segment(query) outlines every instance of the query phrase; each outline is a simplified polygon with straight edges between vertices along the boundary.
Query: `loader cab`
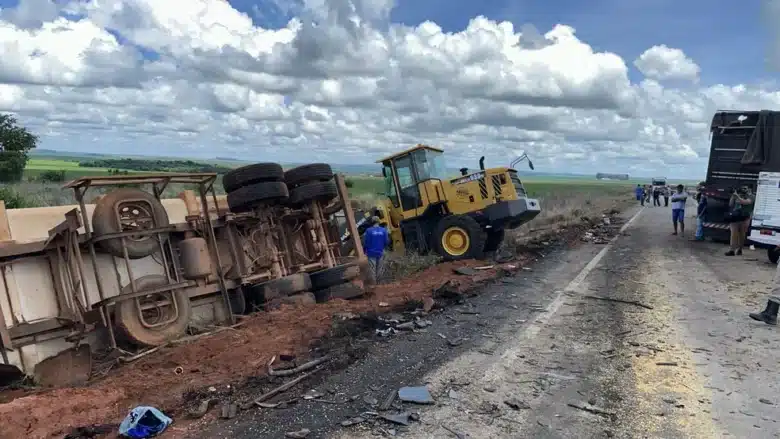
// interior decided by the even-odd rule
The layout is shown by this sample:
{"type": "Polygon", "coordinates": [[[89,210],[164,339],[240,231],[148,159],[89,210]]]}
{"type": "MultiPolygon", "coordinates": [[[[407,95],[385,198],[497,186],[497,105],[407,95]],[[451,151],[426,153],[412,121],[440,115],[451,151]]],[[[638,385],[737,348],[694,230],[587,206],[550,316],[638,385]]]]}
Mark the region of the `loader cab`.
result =
{"type": "Polygon", "coordinates": [[[443,150],[425,145],[418,145],[413,148],[383,159],[378,162],[383,165],[382,172],[385,184],[385,193],[388,197],[393,209],[401,212],[402,219],[409,219],[420,215],[432,203],[444,201],[444,194],[440,183],[447,178],[443,150]]]}

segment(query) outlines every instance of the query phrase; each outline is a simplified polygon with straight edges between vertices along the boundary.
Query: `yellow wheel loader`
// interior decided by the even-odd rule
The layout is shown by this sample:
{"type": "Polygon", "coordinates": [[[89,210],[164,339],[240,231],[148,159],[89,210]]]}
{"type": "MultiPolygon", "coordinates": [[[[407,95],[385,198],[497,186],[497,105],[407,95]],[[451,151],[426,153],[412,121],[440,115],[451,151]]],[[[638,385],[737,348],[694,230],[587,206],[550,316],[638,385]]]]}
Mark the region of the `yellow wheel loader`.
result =
{"type": "MultiPolygon", "coordinates": [[[[385,198],[361,219],[358,225],[361,233],[367,228],[371,216],[378,216],[388,229],[394,251],[434,252],[446,260],[480,258],[487,252],[494,252],[504,239],[505,230],[517,228],[540,214],[539,201],[528,197],[514,167],[528,156],[523,154],[512,162],[509,167],[485,169],[483,156],[479,161],[480,169],[474,173],[463,167],[459,177],[448,179],[443,150],[425,145],[418,145],[412,148],[380,160],[385,186],[385,198]]],[[[341,241],[347,242],[349,235],[344,234],[341,241]]],[[[533,164],[528,160],[529,167],[533,170],[533,164]]]]}

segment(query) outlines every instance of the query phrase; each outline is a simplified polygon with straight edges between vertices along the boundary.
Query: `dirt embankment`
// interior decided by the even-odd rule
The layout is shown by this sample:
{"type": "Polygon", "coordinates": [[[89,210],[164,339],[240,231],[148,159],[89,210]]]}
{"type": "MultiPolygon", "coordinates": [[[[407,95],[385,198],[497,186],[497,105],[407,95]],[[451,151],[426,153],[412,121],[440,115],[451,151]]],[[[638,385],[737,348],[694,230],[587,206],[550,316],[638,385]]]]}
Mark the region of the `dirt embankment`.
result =
{"type": "MultiPolygon", "coordinates": [[[[347,302],[339,300],[308,307],[289,307],[248,317],[239,329],[225,330],[184,345],[167,348],[118,369],[84,387],[47,390],[22,396],[0,405],[0,439],[63,437],[72,428],[78,426],[118,423],[132,407],[142,404],[156,406],[179,421],[193,395],[211,386],[223,388],[229,385],[251,387],[252,380],[261,380],[266,374],[266,365],[272,356],[287,352],[305,359],[314,343],[328,334],[333,325],[334,317],[344,313],[381,313],[402,307],[411,301],[420,301],[449,280],[458,291],[465,291],[489,279],[531,263],[536,256],[535,251],[527,248],[511,262],[467,276],[453,275],[453,268],[486,265],[478,260],[439,264],[400,281],[375,287],[373,294],[361,299],[347,302]]],[[[541,236],[535,246],[552,246],[556,242],[566,245],[577,243],[583,232],[592,227],[590,222],[567,227],[564,234],[559,229],[554,238],[541,236]]]]}

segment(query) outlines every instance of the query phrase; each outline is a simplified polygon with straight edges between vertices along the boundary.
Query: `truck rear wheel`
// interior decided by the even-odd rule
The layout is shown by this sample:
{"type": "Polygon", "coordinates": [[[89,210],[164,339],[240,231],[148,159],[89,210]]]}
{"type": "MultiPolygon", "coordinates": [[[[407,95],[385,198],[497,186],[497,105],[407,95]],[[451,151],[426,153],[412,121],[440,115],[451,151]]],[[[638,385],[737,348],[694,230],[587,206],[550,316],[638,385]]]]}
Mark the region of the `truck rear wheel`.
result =
{"type": "Polygon", "coordinates": [[[228,194],[244,186],[262,182],[281,182],[284,178],[284,172],[282,166],[276,163],[256,163],[231,170],[223,176],[222,183],[223,187],[228,194]]]}
{"type": "Polygon", "coordinates": [[[468,216],[462,215],[450,215],[439,220],[434,229],[432,247],[436,253],[446,260],[480,259],[484,254],[483,250],[485,247],[487,237],[484,231],[477,221],[468,216]]]}
{"type": "Polygon", "coordinates": [[[242,187],[232,192],[228,193],[227,198],[228,206],[232,212],[237,213],[250,211],[261,204],[265,203],[270,204],[286,200],[289,195],[287,187],[283,182],[261,182],[242,187]]]}
{"type": "MultiPolygon", "coordinates": [[[[136,230],[140,231],[169,226],[169,220],[166,209],[154,195],[145,191],[133,188],[120,188],[105,195],[97,202],[92,217],[92,226],[95,236],[136,230]]],[[[140,259],[159,251],[160,247],[159,240],[167,240],[167,232],[158,239],[158,235],[131,235],[123,238],[129,259],[140,259]]],[[[107,253],[120,258],[124,257],[122,238],[115,238],[96,242],[97,246],[107,253]]]]}
{"type": "Polygon", "coordinates": [[[316,181],[301,185],[292,189],[287,203],[293,206],[298,206],[317,201],[325,203],[335,198],[338,194],[336,186],[333,182],[328,181],[324,182],[320,181],[316,181]]]}
{"type": "MultiPolygon", "coordinates": [[[[145,346],[158,346],[184,335],[192,314],[191,302],[185,290],[175,290],[123,300],[117,303],[114,311],[117,329],[132,342],[145,346]]],[[[141,290],[164,286],[168,284],[166,277],[161,275],[148,275],[135,280],[136,289],[141,290]]],[[[130,284],[121,289],[123,294],[133,292],[130,284]]]]}
{"type": "Polygon", "coordinates": [[[333,172],[330,165],[323,163],[315,163],[300,166],[290,169],[284,173],[284,179],[290,188],[292,188],[308,182],[319,181],[324,182],[333,178],[333,172]]]}

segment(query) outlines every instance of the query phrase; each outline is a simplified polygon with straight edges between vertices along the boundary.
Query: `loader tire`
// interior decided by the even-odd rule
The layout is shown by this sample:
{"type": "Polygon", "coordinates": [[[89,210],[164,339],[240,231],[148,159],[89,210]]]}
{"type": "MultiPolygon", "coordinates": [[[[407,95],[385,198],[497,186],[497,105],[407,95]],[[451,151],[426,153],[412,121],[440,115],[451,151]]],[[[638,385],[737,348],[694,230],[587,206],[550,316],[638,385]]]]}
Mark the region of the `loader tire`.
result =
{"type": "Polygon", "coordinates": [[[497,251],[504,239],[505,235],[505,231],[502,229],[498,230],[491,230],[486,233],[486,238],[484,250],[485,253],[493,252],[497,251]]]}
{"type": "Polygon", "coordinates": [[[315,291],[324,289],[343,284],[352,280],[360,276],[360,268],[358,262],[353,262],[310,273],[312,287],[315,291]]]}
{"type": "MultiPolygon", "coordinates": [[[[140,230],[164,227],[169,226],[169,220],[167,212],[162,204],[155,196],[148,192],[133,188],[119,188],[105,195],[97,202],[92,217],[92,226],[94,234],[98,236],[132,230],[140,230]]],[[[129,236],[124,239],[128,257],[132,259],[138,259],[146,257],[160,250],[160,240],[165,241],[168,237],[167,233],[142,236],[129,236]]],[[[124,257],[122,237],[100,241],[96,243],[99,248],[107,253],[120,258],[124,257]]]]}
{"type": "Polygon", "coordinates": [[[242,187],[227,194],[227,202],[231,212],[237,213],[250,211],[261,204],[274,204],[286,200],[289,196],[287,186],[282,182],[261,182],[242,187]]]}
{"type": "MultiPolygon", "coordinates": [[[[135,299],[127,299],[119,301],[116,305],[114,312],[117,330],[129,340],[139,345],[146,346],[158,346],[184,335],[192,315],[192,309],[189,297],[185,290],[180,289],[169,292],[150,295],[139,298],[141,302],[158,299],[173,300],[178,314],[174,320],[162,326],[149,328],[143,325],[141,313],[135,299]]],[[[168,284],[166,277],[161,275],[148,275],[135,280],[135,290],[150,289],[168,284]]],[[[169,313],[173,313],[174,308],[172,303],[159,307],[146,310],[147,315],[143,319],[152,324],[156,320],[168,321],[169,313]]],[[[128,293],[132,292],[131,284],[122,288],[122,293],[128,293]]]]}
{"type": "Polygon", "coordinates": [[[322,163],[315,163],[296,167],[289,170],[284,173],[284,179],[290,188],[293,188],[306,183],[310,182],[321,181],[319,182],[327,181],[333,178],[333,172],[330,165],[322,163]]]}
{"type": "Polygon", "coordinates": [[[284,180],[284,172],[282,166],[276,163],[256,163],[231,170],[223,176],[222,183],[224,190],[228,193],[232,192],[242,187],[262,182],[279,182],[284,180]]]}
{"type": "Polygon", "coordinates": [[[439,220],[434,229],[432,247],[437,254],[447,261],[469,259],[479,259],[483,257],[487,237],[485,232],[476,220],[467,215],[450,215],[439,220]]]}
{"type": "Polygon", "coordinates": [[[335,198],[338,194],[338,193],[335,183],[328,181],[314,181],[291,189],[290,196],[287,203],[292,206],[301,206],[316,201],[324,203],[328,202],[335,198]]]}

